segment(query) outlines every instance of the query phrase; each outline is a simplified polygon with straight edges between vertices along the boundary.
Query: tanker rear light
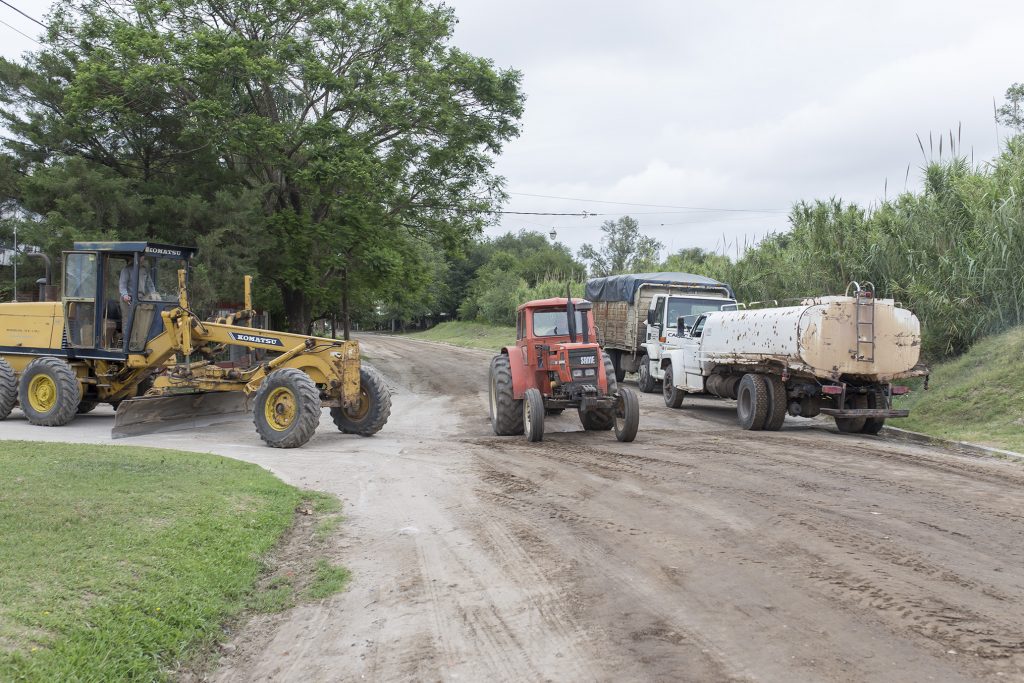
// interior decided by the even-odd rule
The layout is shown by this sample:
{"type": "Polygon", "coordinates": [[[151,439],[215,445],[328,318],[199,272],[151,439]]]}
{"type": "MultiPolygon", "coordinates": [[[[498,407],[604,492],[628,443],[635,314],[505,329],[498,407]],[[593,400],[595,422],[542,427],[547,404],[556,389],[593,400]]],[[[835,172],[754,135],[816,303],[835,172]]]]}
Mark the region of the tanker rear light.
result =
{"type": "Polygon", "coordinates": [[[844,389],[842,386],[834,385],[826,385],[822,387],[822,393],[832,395],[838,395],[843,393],[844,389]]]}
{"type": "Polygon", "coordinates": [[[910,393],[910,387],[906,386],[895,385],[891,385],[890,390],[890,395],[904,395],[910,393]]]}

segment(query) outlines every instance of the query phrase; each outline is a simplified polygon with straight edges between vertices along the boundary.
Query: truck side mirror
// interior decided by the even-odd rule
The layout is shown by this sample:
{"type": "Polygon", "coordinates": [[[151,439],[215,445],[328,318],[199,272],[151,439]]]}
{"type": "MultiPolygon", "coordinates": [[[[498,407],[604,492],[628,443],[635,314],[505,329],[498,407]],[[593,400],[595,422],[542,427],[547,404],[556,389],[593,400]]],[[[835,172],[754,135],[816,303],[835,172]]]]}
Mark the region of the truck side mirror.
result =
{"type": "Polygon", "coordinates": [[[685,323],[685,316],[679,316],[677,319],[677,330],[676,334],[680,337],[684,336],[687,330],[685,323]]]}
{"type": "Polygon", "coordinates": [[[647,315],[647,325],[655,325],[655,312],[653,309],[649,309],[647,315]]]}

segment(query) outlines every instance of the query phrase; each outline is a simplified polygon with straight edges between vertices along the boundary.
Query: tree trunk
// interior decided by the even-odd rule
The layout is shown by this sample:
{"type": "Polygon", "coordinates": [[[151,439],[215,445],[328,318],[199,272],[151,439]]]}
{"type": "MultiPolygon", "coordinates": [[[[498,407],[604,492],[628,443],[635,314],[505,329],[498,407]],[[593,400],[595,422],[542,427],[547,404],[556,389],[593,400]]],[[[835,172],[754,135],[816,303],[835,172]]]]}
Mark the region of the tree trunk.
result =
{"type": "Polygon", "coordinates": [[[342,296],[341,304],[343,327],[343,337],[346,341],[350,340],[351,330],[351,324],[349,298],[349,286],[347,268],[342,270],[341,290],[342,296]]]}
{"type": "Polygon", "coordinates": [[[301,333],[309,327],[311,311],[310,305],[303,291],[282,283],[281,290],[289,331],[301,333]]]}

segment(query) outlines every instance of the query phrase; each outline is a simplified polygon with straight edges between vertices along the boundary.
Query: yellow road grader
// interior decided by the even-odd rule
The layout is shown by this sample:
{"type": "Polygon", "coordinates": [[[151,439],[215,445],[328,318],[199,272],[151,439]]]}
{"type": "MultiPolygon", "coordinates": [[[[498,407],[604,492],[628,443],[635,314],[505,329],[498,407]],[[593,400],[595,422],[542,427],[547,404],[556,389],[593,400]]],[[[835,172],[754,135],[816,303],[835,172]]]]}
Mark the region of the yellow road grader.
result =
{"type": "Polygon", "coordinates": [[[75,242],[73,250],[64,252],[61,300],[0,304],[0,419],[5,419],[17,404],[32,425],[59,426],[105,402],[116,407],[113,437],[157,431],[193,418],[251,409],[258,436],[270,446],[287,448],[305,445],[316,429],[326,406],[340,431],[369,437],[381,429],[389,417],[392,399],[380,375],[361,363],[358,343],[253,328],[251,277],[245,277],[243,309],[213,321],[203,321],[190,309],[188,293],[189,267],[196,249],[149,242],[75,242]]]}

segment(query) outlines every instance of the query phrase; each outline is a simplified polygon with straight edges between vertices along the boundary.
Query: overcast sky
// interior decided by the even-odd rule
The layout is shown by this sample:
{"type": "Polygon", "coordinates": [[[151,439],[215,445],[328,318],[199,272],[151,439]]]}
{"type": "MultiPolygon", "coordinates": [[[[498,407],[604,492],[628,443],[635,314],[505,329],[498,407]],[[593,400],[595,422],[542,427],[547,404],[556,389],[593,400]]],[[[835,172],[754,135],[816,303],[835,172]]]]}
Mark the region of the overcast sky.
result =
{"type": "MultiPolygon", "coordinates": [[[[601,221],[628,213],[671,251],[690,246],[722,249],[723,239],[733,245],[787,229],[786,211],[795,201],[835,196],[865,204],[893,194],[902,190],[910,166],[909,188],[917,188],[923,159],[916,135],[924,139],[962,129],[961,151],[979,162],[995,155],[1001,135],[993,120],[993,98],[1000,102],[1008,85],[1024,80],[1024,54],[1019,39],[1024,27],[1024,3],[1007,1],[771,2],[740,0],[725,3],[646,0],[609,2],[598,0],[447,0],[460,19],[454,43],[470,52],[522,71],[527,102],[521,137],[509,144],[496,166],[513,194],[506,210],[610,214],[587,217],[508,216],[488,233],[522,229],[557,230],[558,239],[573,247],[599,239],[601,221]],[[662,207],[703,207],[714,211],[662,207]]],[[[36,45],[0,24],[4,56],[14,57],[36,45]]],[[[0,20],[34,37],[40,27],[0,4],[0,20]]],[[[50,5],[44,0],[8,0],[39,19],[50,5]]]]}

